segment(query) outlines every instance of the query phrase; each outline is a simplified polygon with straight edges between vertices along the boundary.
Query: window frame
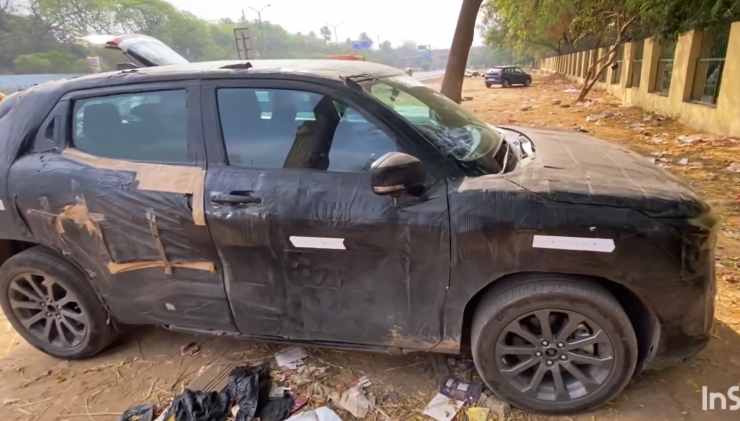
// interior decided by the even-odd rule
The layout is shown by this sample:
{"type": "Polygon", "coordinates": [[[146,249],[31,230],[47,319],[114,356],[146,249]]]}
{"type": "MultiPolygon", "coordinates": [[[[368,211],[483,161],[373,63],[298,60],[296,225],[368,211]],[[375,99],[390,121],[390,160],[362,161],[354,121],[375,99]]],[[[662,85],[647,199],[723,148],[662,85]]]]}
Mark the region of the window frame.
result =
{"type": "MultiPolygon", "coordinates": [[[[712,108],[716,108],[718,104],[724,76],[726,69],[726,63],[729,51],[731,32],[731,26],[722,25],[714,28],[705,28],[701,36],[700,54],[692,64],[693,68],[693,75],[690,86],[687,102],[712,108]],[[701,74],[699,71],[701,63],[720,63],[716,89],[713,95],[713,102],[703,101],[704,95],[697,98],[695,95],[697,80],[701,74]],[[709,37],[708,35],[710,30],[716,31],[711,41],[714,42],[718,40],[716,34],[721,34],[723,38],[726,37],[726,43],[723,57],[713,57],[712,50],[714,46],[708,47],[710,51],[706,51],[708,46],[704,45],[709,37]],[[705,55],[712,55],[712,57],[708,57],[705,55]]],[[[708,79],[708,75],[704,75],[704,92],[706,89],[706,84],[708,79]]]]}
{"type": "Polygon", "coordinates": [[[141,160],[114,158],[101,156],[84,151],[79,151],[101,158],[149,164],[156,164],[178,166],[185,166],[204,167],[207,160],[203,140],[203,132],[202,128],[200,91],[198,81],[191,81],[142,83],[96,88],[70,92],[63,96],[60,102],[64,104],[64,113],[63,117],[64,125],[59,131],[62,137],[60,144],[65,148],[78,150],[74,143],[74,135],[75,101],[119,95],[129,95],[144,94],[153,92],[185,90],[186,102],[187,147],[188,162],[175,162],[148,160],[141,160]]]}
{"type": "Polygon", "coordinates": [[[428,171],[440,177],[451,173],[458,175],[461,171],[454,162],[444,157],[433,148],[420,133],[379,102],[365,94],[345,86],[328,85],[333,81],[310,81],[266,76],[247,79],[215,79],[203,81],[202,86],[203,91],[201,96],[207,153],[210,166],[221,166],[252,171],[307,171],[341,175],[339,174],[370,175],[367,171],[327,171],[308,168],[259,168],[232,166],[229,163],[218,107],[217,90],[231,88],[289,90],[302,91],[328,96],[351,107],[388,136],[396,143],[398,151],[415,156],[423,162],[428,171]]]}

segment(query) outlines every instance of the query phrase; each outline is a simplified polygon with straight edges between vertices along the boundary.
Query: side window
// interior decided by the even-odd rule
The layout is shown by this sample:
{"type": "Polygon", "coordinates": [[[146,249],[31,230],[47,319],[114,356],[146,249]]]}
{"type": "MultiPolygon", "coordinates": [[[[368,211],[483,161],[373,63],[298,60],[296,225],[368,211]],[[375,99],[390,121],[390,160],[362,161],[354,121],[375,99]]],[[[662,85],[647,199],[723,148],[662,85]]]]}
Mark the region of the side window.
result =
{"type": "Polygon", "coordinates": [[[275,169],[280,168],[304,168],[340,172],[366,172],[376,159],[388,152],[397,150],[394,140],[354,109],[322,94],[293,90],[234,88],[224,88],[217,91],[218,107],[225,146],[230,165],[249,168],[275,169]]]}
{"type": "Polygon", "coordinates": [[[150,162],[181,163],[191,162],[188,152],[187,113],[187,92],[183,90],[171,90],[106,96],[79,100],[74,103],[73,146],[82,151],[101,157],[150,162]]]}

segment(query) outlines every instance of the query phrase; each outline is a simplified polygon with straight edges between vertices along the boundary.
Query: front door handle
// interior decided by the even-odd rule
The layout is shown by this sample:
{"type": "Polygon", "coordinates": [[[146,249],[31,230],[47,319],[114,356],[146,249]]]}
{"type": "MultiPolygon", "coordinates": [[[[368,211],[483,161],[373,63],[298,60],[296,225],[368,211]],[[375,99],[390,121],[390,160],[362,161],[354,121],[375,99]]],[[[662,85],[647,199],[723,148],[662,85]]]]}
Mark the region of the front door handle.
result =
{"type": "Polygon", "coordinates": [[[258,204],[262,203],[262,199],[251,195],[252,192],[247,191],[243,192],[219,193],[212,194],[210,201],[217,204],[234,205],[258,204]]]}

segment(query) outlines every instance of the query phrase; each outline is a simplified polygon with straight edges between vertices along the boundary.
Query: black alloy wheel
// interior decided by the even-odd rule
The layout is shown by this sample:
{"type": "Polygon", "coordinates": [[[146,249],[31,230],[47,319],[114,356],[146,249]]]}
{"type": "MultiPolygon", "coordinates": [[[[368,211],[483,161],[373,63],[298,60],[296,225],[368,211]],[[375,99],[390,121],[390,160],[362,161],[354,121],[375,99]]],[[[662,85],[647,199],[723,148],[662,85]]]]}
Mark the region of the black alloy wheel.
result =
{"type": "Polygon", "coordinates": [[[52,356],[68,359],[78,359],[92,357],[110,345],[117,336],[117,331],[112,320],[86,275],[60,254],[48,248],[37,246],[25,250],[11,257],[0,268],[0,304],[8,320],[17,332],[31,345],[52,356]]]}
{"type": "Polygon", "coordinates": [[[500,334],[495,350],[500,372],[509,378],[512,385],[522,393],[543,401],[567,402],[584,397],[604,384],[614,367],[614,352],[610,339],[599,325],[585,315],[573,311],[549,309],[542,309],[524,315],[509,323],[500,334]]]}
{"type": "Polygon", "coordinates": [[[495,286],[482,297],[476,309],[471,327],[471,349],[478,373],[495,394],[521,408],[538,412],[556,414],[574,413],[601,405],[617,396],[628,384],[635,370],[638,352],[637,341],[633,326],[620,304],[610,292],[597,283],[581,279],[546,274],[530,276],[495,286]]]}
{"type": "Polygon", "coordinates": [[[89,316],[81,307],[79,298],[62,284],[53,278],[41,273],[26,272],[18,275],[10,281],[9,298],[10,305],[17,320],[23,325],[26,330],[40,340],[60,349],[73,348],[81,344],[89,330],[90,321],[89,316]]]}

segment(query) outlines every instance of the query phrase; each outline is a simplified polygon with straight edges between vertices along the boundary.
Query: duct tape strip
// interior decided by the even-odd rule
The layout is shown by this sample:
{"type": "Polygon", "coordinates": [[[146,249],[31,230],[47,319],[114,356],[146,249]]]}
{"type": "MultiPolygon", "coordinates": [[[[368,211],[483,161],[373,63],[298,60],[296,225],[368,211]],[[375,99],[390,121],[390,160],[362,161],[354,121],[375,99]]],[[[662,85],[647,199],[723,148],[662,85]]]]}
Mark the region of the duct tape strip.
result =
{"type": "Polygon", "coordinates": [[[571,237],[559,236],[534,235],[533,240],[532,247],[537,248],[563,250],[576,251],[585,251],[607,253],[612,253],[615,249],[615,244],[613,239],[597,238],[571,237]]]}

